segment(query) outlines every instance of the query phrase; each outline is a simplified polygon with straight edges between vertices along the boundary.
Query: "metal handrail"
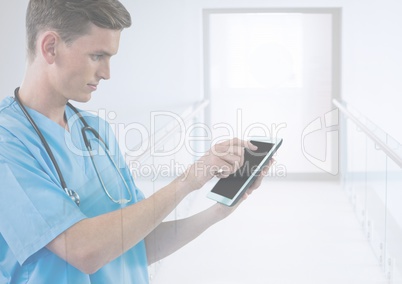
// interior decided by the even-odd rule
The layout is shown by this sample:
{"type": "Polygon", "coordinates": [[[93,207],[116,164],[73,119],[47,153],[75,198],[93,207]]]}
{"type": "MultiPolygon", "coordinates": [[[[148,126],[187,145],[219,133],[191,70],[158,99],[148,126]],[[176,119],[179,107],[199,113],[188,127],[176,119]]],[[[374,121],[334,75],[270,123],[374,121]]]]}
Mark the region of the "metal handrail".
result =
{"type": "Polygon", "coordinates": [[[333,99],[333,103],[342,113],[346,115],[348,119],[352,120],[359,128],[362,131],[375,142],[376,145],[390,158],[400,167],[402,168],[402,158],[396,153],[385,143],[376,135],[365,125],[344,106],[343,107],[342,103],[335,99],[333,99]]]}
{"type": "MultiPolygon", "coordinates": [[[[159,148],[163,144],[180,129],[180,125],[176,124],[175,126],[166,125],[164,128],[149,136],[147,140],[148,141],[155,141],[154,143],[150,143],[150,146],[155,149],[159,148]],[[158,138],[156,142],[155,137],[160,133],[164,133],[162,137],[158,138]]],[[[186,122],[192,119],[202,111],[209,105],[209,100],[203,100],[203,101],[196,103],[185,110],[182,114],[182,122],[186,122]]],[[[151,148],[145,152],[134,159],[133,160],[141,162],[145,161],[151,156],[152,150],[151,148]]]]}

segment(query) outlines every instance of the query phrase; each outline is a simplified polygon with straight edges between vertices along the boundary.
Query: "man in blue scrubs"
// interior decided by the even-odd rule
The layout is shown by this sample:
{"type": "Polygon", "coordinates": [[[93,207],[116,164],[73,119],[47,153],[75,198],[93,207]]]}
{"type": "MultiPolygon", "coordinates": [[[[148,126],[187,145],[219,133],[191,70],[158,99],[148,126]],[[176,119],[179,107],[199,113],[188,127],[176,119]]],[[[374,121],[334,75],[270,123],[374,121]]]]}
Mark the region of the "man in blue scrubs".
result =
{"type": "MultiPolygon", "coordinates": [[[[94,150],[92,160],[85,145],[82,133],[83,123],[71,107],[67,105],[68,101],[87,102],[101,81],[109,79],[110,75],[109,65],[111,57],[117,53],[122,30],[132,25],[130,15],[118,0],[30,0],[27,12],[28,63],[24,79],[16,94],[21,100],[21,107],[13,96],[5,99],[0,103],[0,283],[148,283],[148,265],[167,256],[195,238],[209,227],[227,216],[235,209],[216,204],[204,211],[187,219],[168,222],[162,222],[187,195],[201,187],[215,175],[211,168],[225,169],[220,175],[225,178],[242,164],[245,147],[256,149],[250,142],[235,139],[217,144],[182,175],[146,199],[137,188],[129,170],[123,162],[117,142],[108,124],[100,118],[79,110],[88,125],[97,131],[104,144],[90,131],[88,139],[94,150]],[[56,167],[33,125],[28,119],[28,115],[34,121],[48,145],[69,189],[74,190],[80,197],[79,207],[63,189],[56,167]],[[110,157],[104,152],[107,147],[110,151],[110,157]],[[23,106],[28,114],[22,113],[23,106]]],[[[248,193],[258,187],[261,181],[261,176],[254,184],[248,193]]]]}

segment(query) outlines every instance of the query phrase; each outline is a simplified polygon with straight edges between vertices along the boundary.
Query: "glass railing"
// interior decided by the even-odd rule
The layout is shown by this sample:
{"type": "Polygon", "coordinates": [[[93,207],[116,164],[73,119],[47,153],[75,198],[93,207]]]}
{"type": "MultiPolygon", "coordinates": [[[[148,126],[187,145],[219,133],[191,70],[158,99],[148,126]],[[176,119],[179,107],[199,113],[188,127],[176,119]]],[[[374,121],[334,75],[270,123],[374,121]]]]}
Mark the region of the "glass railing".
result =
{"type": "Polygon", "coordinates": [[[351,201],[357,217],[378,261],[390,283],[402,283],[402,181],[402,145],[345,102],[333,101],[342,114],[341,127],[343,132],[342,145],[343,149],[342,176],[342,183],[351,201]]]}

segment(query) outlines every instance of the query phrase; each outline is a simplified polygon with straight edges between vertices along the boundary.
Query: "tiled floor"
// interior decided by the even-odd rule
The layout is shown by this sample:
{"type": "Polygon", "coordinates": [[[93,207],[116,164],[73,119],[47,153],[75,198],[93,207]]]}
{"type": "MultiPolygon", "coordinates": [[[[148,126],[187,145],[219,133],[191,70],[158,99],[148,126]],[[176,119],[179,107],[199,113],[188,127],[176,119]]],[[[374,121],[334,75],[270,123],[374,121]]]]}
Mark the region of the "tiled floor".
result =
{"type": "MultiPolygon", "coordinates": [[[[387,282],[354,214],[346,195],[337,183],[327,182],[300,182],[266,181],[233,215],[211,228],[196,240],[161,262],[152,278],[152,284],[315,284],[382,284],[387,282]]],[[[195,202],[191,203],[191,210],[196,212],[212,203],[205,197],[207,187],[196,195],[195,202]]]]}

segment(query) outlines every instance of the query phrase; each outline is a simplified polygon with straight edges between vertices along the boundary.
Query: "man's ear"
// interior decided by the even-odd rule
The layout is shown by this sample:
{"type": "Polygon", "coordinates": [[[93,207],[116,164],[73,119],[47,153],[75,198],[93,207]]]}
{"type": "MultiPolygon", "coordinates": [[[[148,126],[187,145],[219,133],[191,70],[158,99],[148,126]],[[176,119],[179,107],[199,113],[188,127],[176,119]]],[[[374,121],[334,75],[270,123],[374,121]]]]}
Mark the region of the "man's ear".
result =
{"type": "Polygon", "coordinates": [[[49,64],[53,64],[55,61],[57,46],[57,45],[60,41],[60,40],[59,36],[54,32],[51,31],[44,33],[41,38],[40,45],[40,51],[43,57],[46,61],[49,64]]]}

